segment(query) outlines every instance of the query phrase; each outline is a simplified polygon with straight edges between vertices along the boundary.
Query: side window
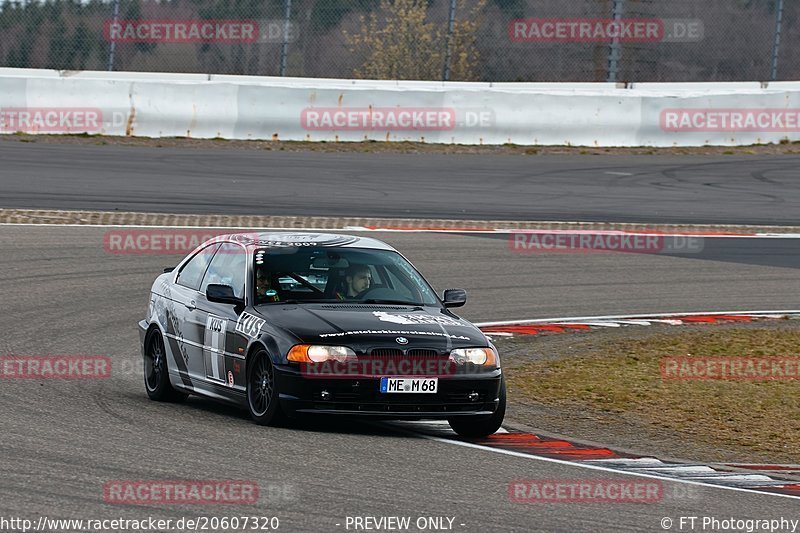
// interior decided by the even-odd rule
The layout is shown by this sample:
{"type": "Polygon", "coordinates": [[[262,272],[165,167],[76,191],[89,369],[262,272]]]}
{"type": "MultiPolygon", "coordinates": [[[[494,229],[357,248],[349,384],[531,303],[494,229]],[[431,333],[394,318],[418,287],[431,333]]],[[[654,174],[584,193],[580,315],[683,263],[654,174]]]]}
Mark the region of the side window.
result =
{"type": "Polygon", "coordinates": [[[416,301],[419,297],[408,287],[408,281],[398,277],[396,272],[394,272],[392,268],[387,268],[386,273],[392,288],[399,294],[410,301],[416,301]]]}
{"type": "Polygon", "coordinates": [[[230,285],[233,289],[235,296],[243,299],[245,291],[246,265],[246,252],[242,247],[236,244],[228,243],[223,243],[213,258],[204,276],[200,290],[204,294],[209,284],[217,284],[230,285]]]}
{"type": "Polygon", "coordinates": [[[386,287],[388,284],[386,273],[386,269],[384,267],[378,268],[375,266],[370,266],[370,270],[372,278],[370,287],[382,286],[380,287],[386,287]]]}
{"type": "Polygon", "coordinates": [[[199,288],[201,281],[212,258],[219,245],[213,244],[201,250],[185,264],[178,274],[177,283],[186,287],[197,290],[199,288]]]}

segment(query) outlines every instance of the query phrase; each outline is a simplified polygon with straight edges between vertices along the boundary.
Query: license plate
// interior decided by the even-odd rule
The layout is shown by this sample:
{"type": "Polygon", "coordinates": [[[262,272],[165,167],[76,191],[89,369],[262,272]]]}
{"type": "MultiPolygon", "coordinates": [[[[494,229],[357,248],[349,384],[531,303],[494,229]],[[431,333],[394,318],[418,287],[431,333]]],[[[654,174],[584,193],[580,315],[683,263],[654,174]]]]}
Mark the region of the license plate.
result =
{"type": "Polygon", "coordinates": [[[435,394],[438,389],[438,378],[396,378],[382,377],[380,383],[380,393],[424,393],[435,394]]]}

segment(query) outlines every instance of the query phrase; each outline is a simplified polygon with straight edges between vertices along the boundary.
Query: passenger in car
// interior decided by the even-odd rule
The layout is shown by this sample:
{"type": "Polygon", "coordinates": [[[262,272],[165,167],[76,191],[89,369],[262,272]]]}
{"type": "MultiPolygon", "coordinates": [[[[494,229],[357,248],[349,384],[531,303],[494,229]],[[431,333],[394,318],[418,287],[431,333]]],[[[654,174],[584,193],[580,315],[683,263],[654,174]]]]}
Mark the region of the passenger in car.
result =
{"type": "Polygon", "coordinates": [[[280,297],[275,289],[273,289],[269,271],[264,268],[258,268],[256,274],[256,302],[257,304],[280,301],[280,297]]]}

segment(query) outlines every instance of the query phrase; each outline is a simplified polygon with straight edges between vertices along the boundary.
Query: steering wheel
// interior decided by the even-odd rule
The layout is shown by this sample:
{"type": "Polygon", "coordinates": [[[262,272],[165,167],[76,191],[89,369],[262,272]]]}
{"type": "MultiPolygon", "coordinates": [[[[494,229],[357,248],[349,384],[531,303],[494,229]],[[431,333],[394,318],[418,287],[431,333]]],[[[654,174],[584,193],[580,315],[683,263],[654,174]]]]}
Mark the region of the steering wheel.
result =
{"type": "Polygon", "coordinates": [[[356,295],[354,298],[358,300],[371,299],[376,299],[383,300],[381,299],[393,300],[400,299],[395,291],[384,287],[373,287],[365,290],[356,295]]]}

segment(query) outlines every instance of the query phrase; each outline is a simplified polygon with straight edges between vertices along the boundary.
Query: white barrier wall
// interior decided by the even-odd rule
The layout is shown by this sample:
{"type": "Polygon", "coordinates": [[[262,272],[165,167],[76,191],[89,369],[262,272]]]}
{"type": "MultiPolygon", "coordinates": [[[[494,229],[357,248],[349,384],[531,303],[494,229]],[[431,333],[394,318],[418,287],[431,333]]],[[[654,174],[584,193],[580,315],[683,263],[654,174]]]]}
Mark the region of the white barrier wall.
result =
{"type": "Polygon", "coordinates": [[[740,145],[800,140],[800,83],[635,84],[628,87],[612,84],[460,83],[272,78],[186,74],[74,72],[0,68],[0,133],[90,133],[124,136],[294,140],[305,141],[421,141],[433,143],[603,146],[673,146],[740,145]]]}

